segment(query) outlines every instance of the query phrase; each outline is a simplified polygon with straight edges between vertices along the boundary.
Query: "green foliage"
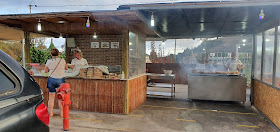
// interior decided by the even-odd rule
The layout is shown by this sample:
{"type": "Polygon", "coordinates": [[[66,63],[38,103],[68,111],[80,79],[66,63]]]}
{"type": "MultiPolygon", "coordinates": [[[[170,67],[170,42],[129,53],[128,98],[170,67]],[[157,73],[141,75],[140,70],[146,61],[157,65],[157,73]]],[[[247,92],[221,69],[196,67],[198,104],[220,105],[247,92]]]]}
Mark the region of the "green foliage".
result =
{"type": "MultiPolygon", "coordinates": [[[[47,50],[42,50],[37,47],[33,46],[32,46],[30,51],[31,55],[31,63],[36,63],[45,64],[47,60],[52,58],[51,53],[50,54],[51,49],[56,48],[52,42],[47,50]]],[[[66,59],[66,53],[64,52],[61,54],[59,54],[59,58],[66,59]]]]}
{"type": "Polygon", "coordinates": [[[45,52],[46,60],[51,59],[52,58],[51,53],[50,54],[51,49],[56,48],[54,44],[52,43],[51,43],[47,50],[45,52]]]}
{"type": "Polygon", "coordinates": [[[49,51],[54,48],[56,48],[54,44],[52,43],[51,43],[48,49],[49,51]]]}
{"type": "Polygon", "coordinates": [[[47,60],[47,58],[44,51],[41,50],[34,46],[32,46],[30,50],[31,58],[31,63],[36,63],[45,64],[47,60]]]}
{"type": "Polygon", "coordinates": [[[65,60],[66,58],[66,53],[64,51],[63,53],[59,55],[59,59],[60,58],[65,60]]]}

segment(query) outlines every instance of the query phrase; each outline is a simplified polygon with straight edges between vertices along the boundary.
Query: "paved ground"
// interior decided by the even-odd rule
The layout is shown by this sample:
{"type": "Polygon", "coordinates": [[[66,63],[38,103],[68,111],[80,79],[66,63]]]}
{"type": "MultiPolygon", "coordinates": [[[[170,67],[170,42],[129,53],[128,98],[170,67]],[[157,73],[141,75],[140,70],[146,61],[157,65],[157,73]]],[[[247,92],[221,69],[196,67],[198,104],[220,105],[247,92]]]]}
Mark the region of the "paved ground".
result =
{"type": "MultiPolygon", "coordinates": [[[[70,111],[70,132],[103,132],[124,131],[159,132],[183,132],[187,131],[192,132],[274,132],[271,126],[267,123],[263,117],[253,112],[252,108],[242,106],[237,103],[229,102],[198,101],[190,101],[186,100],[187,96],[186,92],[187,86],[185,85],[176,85],[176,99],[164,98],[148,98],[146,102],[140,106],[138,108],[128,115],[107,114],[90,112],[70,111]]],[[[50,124],[51,132],[62,131],[62,118],[58,116],[59,111],[55,110],[56,116],[51,117],[50,124]]],[[[151,91],[155,91],[155,89],[147,89],[151,91]]]]}

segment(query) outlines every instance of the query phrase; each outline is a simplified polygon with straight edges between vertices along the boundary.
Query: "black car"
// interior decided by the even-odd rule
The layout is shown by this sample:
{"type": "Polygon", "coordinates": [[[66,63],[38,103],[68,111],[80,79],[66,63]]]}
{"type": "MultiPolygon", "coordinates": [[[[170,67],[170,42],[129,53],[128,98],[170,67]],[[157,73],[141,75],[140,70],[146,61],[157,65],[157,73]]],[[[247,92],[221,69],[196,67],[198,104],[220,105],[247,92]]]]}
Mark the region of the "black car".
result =
{"type": "Polygon", "coordinates": [[[4,52],[0,50],[0,132],[11,132],[15,131],[28,132],[49,132],[49,116],[48,111],[46,106],[43,102],[43,93],[40,87],[29,73],[17,62],[4,52]]]}

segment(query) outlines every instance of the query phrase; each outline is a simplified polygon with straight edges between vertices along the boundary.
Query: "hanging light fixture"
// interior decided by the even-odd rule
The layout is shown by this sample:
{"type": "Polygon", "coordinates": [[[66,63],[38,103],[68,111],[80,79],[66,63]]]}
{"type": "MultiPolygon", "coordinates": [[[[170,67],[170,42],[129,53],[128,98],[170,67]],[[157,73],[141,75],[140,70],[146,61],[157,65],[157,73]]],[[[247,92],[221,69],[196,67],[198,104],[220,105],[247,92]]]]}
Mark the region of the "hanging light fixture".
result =
{"type": "Polygon", "coordinates": [[[165,41],[163,39],[162,44],[163,45],[165,45],[165,41]]]}
{"type": "Polygon", "coordinates": [[[60,34],[59,38],[63,38],[62,34],[60,32],[60,34]]]}
{"type": "Polygon", "coordinates": [[[152,11],[151,20],[151,25],[153,28],[154,24],[154,16],[152,11]]]}
{"type": "Polygon", "coordinates": [[[96,39],[97,37],[96,32],[94,32],[93,38],[96,39]]]}
{"type": "Polygon", "coordinates": [[[40,31],[42,30],[41,23],[40,19],[39,19],[37,28],[39,32],[40,31]]]}
{"type": "Polygon", "coordinates": [[[90,28],[88,27],[90,27],[90,23],[89,16],[86,23],[86,27],[90,28]]]}
{"type": "Polygon", "coordinates": [[[264,10],[262,9],[260,14],[259,15],[259,19],[262,19],[260,20],[264,19],[265,13],[264,15],[264,10]]]}

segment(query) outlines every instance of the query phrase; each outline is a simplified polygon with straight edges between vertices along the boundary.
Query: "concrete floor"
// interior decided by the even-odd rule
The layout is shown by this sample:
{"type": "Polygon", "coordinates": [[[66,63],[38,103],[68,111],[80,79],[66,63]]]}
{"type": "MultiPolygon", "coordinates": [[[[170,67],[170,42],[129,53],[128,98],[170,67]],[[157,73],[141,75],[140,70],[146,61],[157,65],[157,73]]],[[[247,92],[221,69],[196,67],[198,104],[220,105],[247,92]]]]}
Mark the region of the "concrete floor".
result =
{"type": "MultiPolygon", "coordinates": [[[[242,106],[237,103],[229,102],[199,101],[187,101],[187,85],[176,85],[176,99],[164,98],[152,98],[148,97],[147,101],[128,115],[107,114],[90,112],[70,111],[70,132],[97,132],[130,131],[153,132],[183,132],[187,131],[192,132],[272,132],[276,131],[268,123],[263,117],[253,112],[252,108],[242,106]]],[[[58,115],[59,111],[55,109],[55,116],[50,118],[50,126],[51,132],[62,131],[62,118],[58,115]]],[[[168,89],[161,91],[156,91],[160,89],[150,89],[149,87],[148,91],[162,92],[166,90],[169,91],[168,89]]]]}

